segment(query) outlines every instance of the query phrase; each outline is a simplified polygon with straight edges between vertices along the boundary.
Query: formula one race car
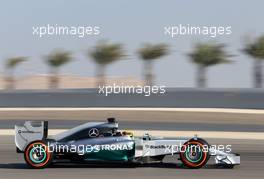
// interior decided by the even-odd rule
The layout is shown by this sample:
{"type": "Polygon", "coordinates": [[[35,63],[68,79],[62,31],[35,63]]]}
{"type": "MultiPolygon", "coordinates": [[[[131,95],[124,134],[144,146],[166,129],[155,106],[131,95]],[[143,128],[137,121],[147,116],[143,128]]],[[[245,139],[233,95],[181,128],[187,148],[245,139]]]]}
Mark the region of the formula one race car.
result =
{"type": "Polygon", "coordinates": [[[144,163],[161,162],[166,155],[173,155],[178,154],[183,164],[189,168],[200,168],[204,166],[212,155],[215,160],[215,164],[231,167],[240,164],[240,158],[239,154],[229,153],[225,151],[222,151],[217,148],[210,145],[204,140],[196,136],[192,138],[188,139],[179,138],[175,139],[170,139],[156,138],[146,134],[141,137],[134,137],[131,132],[121,131],[118,130],[118,124],[114,118],[109,118],[107,122],[89,122],[69,130],[48,138],[48,121],[27,121],[21,126],[15,126],[15,140],[17,151],[24,153],[24,157],[27,164],[33,168],[46,168],[50,163],[67,162],[75,163],[108,162],[144,163]]]}

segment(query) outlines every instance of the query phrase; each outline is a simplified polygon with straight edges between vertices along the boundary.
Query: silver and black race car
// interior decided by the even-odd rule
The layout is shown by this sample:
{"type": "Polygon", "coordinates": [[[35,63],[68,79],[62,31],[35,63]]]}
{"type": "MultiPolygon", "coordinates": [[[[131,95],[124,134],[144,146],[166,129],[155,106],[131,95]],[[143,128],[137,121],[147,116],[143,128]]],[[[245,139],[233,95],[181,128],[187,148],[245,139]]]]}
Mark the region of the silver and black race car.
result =
{"type": "Polygon", "coordinates": [[[214,146],[210,145],[204,140],[195,136],[189,139],[182,138],[168,139],[156,137],[146,134],[141,137],[134,137],[132,132],[118,130],[118,124],[114,118],[109,118],[107,122],[89,122],[48,138],[48,121],[26,121],[22,126],[16,125],[15,128],[15,140],[17,151],[24,153],[24,157],[27,164],[33,168],[44,168],[48,166],[52,163],[66,162],[77,163],[110,162],[141,163],[163,162],[162,161],[166,155],[178,155],[181,162],[188,168],[201,168],[206,164],[211,156],[213,156],[216,165],[232,167],[240,164],[240,158],[239,154],[231,153],[220,150],[214,146]]]}

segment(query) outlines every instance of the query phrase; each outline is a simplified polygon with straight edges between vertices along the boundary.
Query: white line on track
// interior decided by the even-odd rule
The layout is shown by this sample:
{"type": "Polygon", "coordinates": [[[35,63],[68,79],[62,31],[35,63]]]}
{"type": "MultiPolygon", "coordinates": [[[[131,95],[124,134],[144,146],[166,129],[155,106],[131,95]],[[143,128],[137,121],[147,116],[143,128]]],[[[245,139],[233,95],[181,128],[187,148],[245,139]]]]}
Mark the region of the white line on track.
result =
{"type": "Polygon", "coordinates": [[[221,108],[129,108],[111,107],[107,107],[93,108],[95,107],[87,108],[80,108],[60,107],[52,107],[45,108],[47,107],[39,108],[34,108],[36,107],[31,108],[27,108],[21,107],[23,108],[0,108],[0,112],[11,112],[28,111],[26,112],[35,111],[109,111],[107,110],[114,111],[150,111],[171,112],[194,112],[215,113],[224,113],[245,114],[264,114],[264,110],[260,109],[241,109],[221,108]]]}

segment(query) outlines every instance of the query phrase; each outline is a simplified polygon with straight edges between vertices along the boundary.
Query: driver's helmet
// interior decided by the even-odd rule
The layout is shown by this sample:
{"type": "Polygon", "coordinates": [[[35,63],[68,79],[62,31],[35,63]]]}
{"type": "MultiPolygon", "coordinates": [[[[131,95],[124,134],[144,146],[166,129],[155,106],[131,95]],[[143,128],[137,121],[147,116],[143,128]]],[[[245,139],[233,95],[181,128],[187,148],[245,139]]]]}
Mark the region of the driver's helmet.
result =
{"type": "Polygon", "coordinates": [[[124,135],[132,137],[134,136],[133,132],[124,130],[122,133],[122,135],[124,135]]]}

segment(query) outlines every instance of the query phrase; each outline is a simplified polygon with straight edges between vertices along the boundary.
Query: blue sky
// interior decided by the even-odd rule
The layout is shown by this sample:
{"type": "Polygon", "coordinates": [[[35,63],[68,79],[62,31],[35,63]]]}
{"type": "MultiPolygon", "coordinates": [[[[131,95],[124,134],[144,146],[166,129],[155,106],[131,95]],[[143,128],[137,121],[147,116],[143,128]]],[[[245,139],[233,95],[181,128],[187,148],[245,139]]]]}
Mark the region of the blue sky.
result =
{"type": "Polygon", "coordinates": [[[171,48],[171,54],[155,63],[156,83],[160,85],[179,87],[193,87],[195,78],[196,66],[192,64],[186,54],[190,52],[195,43],[210,40],[228,44],[227,51],[235,55],[233,64],[215,66],[209,69],[208,73],[209,81],[208,80],[209,87],[243,87],[247,88],[252,86],[252,59],[240,52],[243,47],[243,40],[246,35],[258,36],[264,33],[264,25],[260,20],[264,15],[263,7],[264,1],[258,0],[233,1],[227,0],[218,1],[206,0],[199,1],[195,0],[178,1],[174,0],[143,0],[114,0],[110,1],[102,0],[80,0],[74,1],[60,0],[32,1],[34,0],[22,1],[7,0],[1,2],[0,13],[0,20],[1,24],[0,29],[0,72],[3,72],[3,64],[5,58],[18,55],[26,56],[30,56],[30,61],[20,66],[17,70],[17,75],[30,75],[38,73],[47,73],[48,69],[43,61],[43,56],[47,54],[52,50],[56,48],[62,48],[74,52],[74,61],[61,70],[62,73],[71,73],[86,76],[90,76],[94,75],[95,69],[95,64],[85,56],[86,51],[92,48],[99,39],[107,39],[110,41],[123,43],[129,58],[115,63],[107,68],[107,73],[112,76],[134,76],[138,78],[142,78],[142,71],[143,65],[135,53],[142,44],[147,42],[154,43],[164,42],[170,44],[171,48]],[[89,26],[90,25],[101,27],[101,36],[83,38],[55,36],[41,39],[32,35],[32,26],[45,25],[48,24],[89,26]],[[214,26],[232,26],[232,35],[213,38],[209,38],[202,36],[183,36],[172,39],[163,34],[163,26],[174,25],[178,24],[189,24],[195,26],[211,25],[214,26]]]}

